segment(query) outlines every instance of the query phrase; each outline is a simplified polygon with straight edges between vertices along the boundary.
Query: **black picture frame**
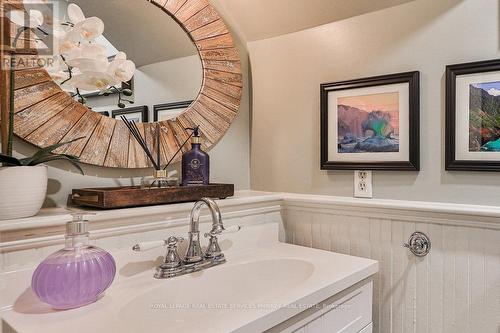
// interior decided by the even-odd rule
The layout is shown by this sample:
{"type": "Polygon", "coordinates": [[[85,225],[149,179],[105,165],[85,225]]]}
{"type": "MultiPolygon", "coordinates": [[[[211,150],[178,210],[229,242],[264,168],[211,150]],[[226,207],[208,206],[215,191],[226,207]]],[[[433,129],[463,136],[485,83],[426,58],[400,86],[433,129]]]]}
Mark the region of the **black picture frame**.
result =
{"type": "Polygon", "coordinates": [[[500,160],[456,160],[456,128],[457,124],[456,107],[457,109],[456,100],[457,96],[456,91],[457,76],[500,71],[500,59],[490,60],[450,65],[446,66],[446,93],[445,102],[446,106],[445,115],[445,169],[449,171],[485,171],[496,172],[500,171],[500,160]]]}
{"type": "Polygon", "coordinates": [[[173,102],[161,104],[154,105],[153,108],[153,117],[155,122],[158,121],[159,117],[159,112],[167,110],[184,109],[188,107],[192,104],[193,100],[186,100],[188,101],[173,102]]]}
{"type": "Polygon", "coordinates": [[[420,171],[420,86],[419,88],[420,75],[419,71],[408,72],[386,75],[329,83],[320,84],[320,170],[375,170],[420,171]],[[409,131],[408,135],[409,139],[409,157],[407,161],[390,161],[382,162],[378,161],[370,162],[350,162],[328,161],[328,115],[329,111],[328,102],[328,94],[332,91],[345,90],[388,85],[400,83],[408,83],[409,87],[409,131]]]}
{"type": "Polygon", "coordinates": [[[149,120],[149,110],[148,106],[144,105],[142,106],[138,106],[120,109],[113,110],[111,114],[113,119],[114,118],[118,118],[122,115],[126,115],[136,113],[141,113],[141,123],[147,123],[149,120]]]}

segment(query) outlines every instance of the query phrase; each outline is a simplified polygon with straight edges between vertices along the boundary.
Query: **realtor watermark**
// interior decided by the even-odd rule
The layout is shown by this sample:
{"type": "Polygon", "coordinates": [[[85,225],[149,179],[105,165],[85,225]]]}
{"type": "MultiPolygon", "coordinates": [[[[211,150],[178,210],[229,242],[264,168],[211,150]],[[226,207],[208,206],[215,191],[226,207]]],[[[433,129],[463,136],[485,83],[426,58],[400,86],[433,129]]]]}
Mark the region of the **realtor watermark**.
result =
{"type": "Polygon", "coordinates": [[[275,310],[284,308],[287,309],[294,309],[304,311],[304,310],[313,309],[319,310],[323,309],[334,310],[338,310],[350,308],[351,304],[290,304],[268,303],[153,303],[149,305],[151,310],[275,310]]]}
{"type": "Polygon", "coordinates": [[[57,42],[55,35],[56,24],[58,24],[59,2],[47,0],[23,0],[22,7],[18,6],[15,2],[6,2],[2,1],[0,4],[0,10],[5,21],[1,25],[1,32],[0,47],[2,52],[5,56],[1,64],[3,69],[8,69],[13,68],[18,69],[42,67],[49,67],[54,65],[54,57],[56,56],[57,42]]]}

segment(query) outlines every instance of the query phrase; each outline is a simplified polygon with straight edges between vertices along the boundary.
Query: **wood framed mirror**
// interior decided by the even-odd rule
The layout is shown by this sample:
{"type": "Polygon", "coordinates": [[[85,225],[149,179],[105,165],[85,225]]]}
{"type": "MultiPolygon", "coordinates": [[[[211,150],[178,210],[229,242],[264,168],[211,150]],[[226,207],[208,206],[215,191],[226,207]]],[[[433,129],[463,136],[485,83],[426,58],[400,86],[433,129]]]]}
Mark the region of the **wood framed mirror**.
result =
{"type": "MultiPolygon", "coordinates": [[[[86,137],[66,146],[59,151],[79,157],[82,163],[113,168],[145,168],[150,166],[144,153],[122,122],[93,111],[75,100],[66,93],[53,81],[45,70],[36,66],[36,60],[33,64],[24,63],[16,68],[14,101],[15,109],[15,122],[14,131],[17,136],[38,147],[42,148],[58,142],[68,141],[80,137],[86,137]]],[[[197,96],[188,108],[175,118],[158,122],[161,129],[160,142],[162,161],[168,161],[190,134],[185,129],[199,124],[204,148],[208,150],[218,142],[228,129],[239,109],[243,86],[240,58],[229,30],[214,8],[205,0],[142,0],[171,16],[184,30],[196,47],[202,66],[202,84],[197,96]]],[[[147,143],[156,154],[156,123],[143,123],[137,125],[144,133],[147,143]]],[[[16,54],[30,54],[29,49],[25,52],[18,48],[16,54]]],[[[182,154],[178,154],[174,160],[179,160],[182,154]]]]}

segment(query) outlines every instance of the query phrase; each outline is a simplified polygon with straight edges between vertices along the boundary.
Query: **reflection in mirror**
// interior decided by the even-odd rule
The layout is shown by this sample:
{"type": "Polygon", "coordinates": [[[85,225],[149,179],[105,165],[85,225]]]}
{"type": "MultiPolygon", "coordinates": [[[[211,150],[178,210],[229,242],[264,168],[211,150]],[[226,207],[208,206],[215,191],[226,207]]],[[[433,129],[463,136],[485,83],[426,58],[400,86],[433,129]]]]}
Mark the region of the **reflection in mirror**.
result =
{"type": "MultiPolygon", "coordinates": [[[[176,21],[150,2],[133,0],[58,0],[58,16],[62,22],[69,21],[68,8],[73,3],[79,6],[86,18],[97,17],[105,24],[102,35],[95,39],[95,44],[103,45],[110,65],[116,57],[122,57],[122,52],[135,64],[136,68],[131,79],[119,84],[118,88],[128,94],[118,94],[116,90],[107,90],[105,95],[97,89],[81,90],[81,95],[89,108],[100,113],[118,114],[117,108],[126,109],[137,107],[153,112],[155,105],[162,105],[194,100],[200,90],[202,82],[202,65],[195,46],[186,33],[176,21]]],[[[177,116],[182,110],[178,108],[161,110],[161,120],[166,120],[177,116]]],[[[155,118],[153,114],[139,117],[144,121],[155,118]]],[[[74,94],[73,90],[62,84],[62,88],[74,94]]],[[[81,97],[75,96],[77,100],[81,97]]]]}
{"type": "Polygon", "coordinates": [[[154,121],[161,121],[169,119],[173,116],[175,117],[185,111],[193,101],[192,99],[187,101],[175,102],[171,103],[167,103],[155,105],[153,110],[154,114],[154,121]]]}

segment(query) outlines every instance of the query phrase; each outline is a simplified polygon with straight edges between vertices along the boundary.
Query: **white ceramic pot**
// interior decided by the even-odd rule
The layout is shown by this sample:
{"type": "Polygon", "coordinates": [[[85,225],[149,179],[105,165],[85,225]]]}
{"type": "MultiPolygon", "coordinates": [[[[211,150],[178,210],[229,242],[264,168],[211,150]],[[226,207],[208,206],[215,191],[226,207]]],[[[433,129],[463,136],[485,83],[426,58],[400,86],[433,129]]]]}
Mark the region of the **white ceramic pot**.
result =
{"type": "Polygon", "coordinates": [[[41,208],[45,199],[47,187],[47,166],[39,165],[41,166],[26,166],[4,167],[0,168],[0,220],[29,217],[37,214],[41,208]]]}

